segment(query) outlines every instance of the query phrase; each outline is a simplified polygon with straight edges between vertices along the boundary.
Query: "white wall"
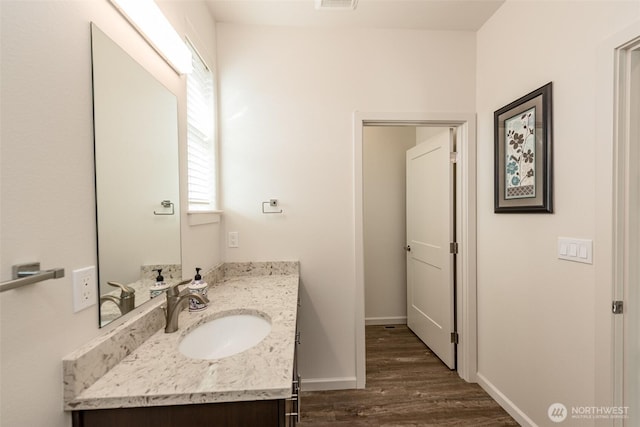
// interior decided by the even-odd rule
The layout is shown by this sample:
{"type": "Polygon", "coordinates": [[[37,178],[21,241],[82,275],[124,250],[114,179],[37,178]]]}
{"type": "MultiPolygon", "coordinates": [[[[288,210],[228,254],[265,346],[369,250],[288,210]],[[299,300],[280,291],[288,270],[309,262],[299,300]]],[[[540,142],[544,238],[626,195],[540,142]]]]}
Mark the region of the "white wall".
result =
{"type": "MultiPolygon", "coordinates": [[[[71,270],[96,264],[96,255],[90,40],[89,22],[93,21],[178,96],[181,168],[184,172],[186,128],[184,123],[185,82],[174,73],[123,19],[108,1],[0,1],[1,81],[1,245],[0,274],[2,282],[10,278],[11,265],[27,261],[41,261],[43,268],[65,267],[66,278],[40,283],[0,294],[0,426],[69,426],[71,418],[62,411],[62,357],[100,333],[96,306],[76,314],[72,314],[71,270]]],[[[192,266],[209,267],[220,261],[217,224],[189,227],[183,213],[182,232],[184,265],[189,277],[192,266]]],[[[163,2],[162,6],[175,27],[183,34],[195,31],[185,21],[186,14],[200,33],[199,38],[211,42],[215,39],[215,28],[204,5],[198,2],[163,2]]],[[[213,63],[215,50],[212,44],[205,50],[213,63]]],[[[186,194],[183,173],[180,194],[186,194]]]]}
{"type": "MultiPolygon", "coordinates": [[[[592,239],[596,232],[596,183],[594,179],[598,145],[607,142],[595,140],[597,124],[612,117],[596,117],[597,49],[604,39],[638,19],[638,2],[597,1],[591,2],[557,1],[552,2],[507,1],[478,32],[477,47],[478,181],[478,370],[483,386],[497,396],[523,424],[552,425],[546,413],[549,405],[558,401],[568,407],[608,404],[595,399],[595,377],[612,368],[596,361],[609,359],[601,355],[611,351],[610,342],[604,341],[604,346],[596,346],[596,320],[610,303],[595,301],[598,287],[610,287],[611,283],[595,281],[594,266],[606,260],[596,258],[593,265],[561,261],[556,258],[556,244],[558,235],[592,239]],[[493,111],[549,82],[553,81],[554,161],[555,214],[493,214],[493,111]]],[[[589,420],[566,420],[563,425],[592,425],[589,420]]]]}
{"type": "Polygon", "coordinates": [[[416,143],[418,144],[424,142],[437,135],[445,131],[448,132],[450,128],[436,127],[427,127],[421,126],[423,127],[416,127],[416,143]]]}
{"type": "Polygon", "coordinates": [[[407,310],[406,305],[406,256],[403,248],[406,243],[406,151],[416,145],[416,128],[408,126],[400,127],[384,126],[365,126],[363,130],[363,191],[365,306],[365,319],[368,324],[383,324],[406,323],[407,310]]]}
{"type": "Polygon", "coordinates": [[[224,209],[224,231],[239,231],[239,248],[224,250],[227,261],[299,259],[301,263],[301,369],[307,391],[313,387],[355,386],[355,292],[353,111],[425,112],[469,112],[475,109],[475,33],[392,30],[352,30],[243,26],[219,23],[217,27],[221,101],[221,149],[224,209]],[[262,215],[260,202],[277,197],[284,211],[283,215],[262,215]]]}

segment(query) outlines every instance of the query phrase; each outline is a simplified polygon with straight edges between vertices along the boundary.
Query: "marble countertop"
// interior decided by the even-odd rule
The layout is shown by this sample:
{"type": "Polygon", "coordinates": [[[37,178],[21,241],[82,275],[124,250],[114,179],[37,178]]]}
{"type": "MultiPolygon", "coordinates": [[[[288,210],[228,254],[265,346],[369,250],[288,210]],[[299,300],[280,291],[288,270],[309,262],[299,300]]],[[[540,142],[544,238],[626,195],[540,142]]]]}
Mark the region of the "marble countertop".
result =
{"type": "MultiPolygon", "coordinates": [[[[225,278],[209,287],[208,296],[211,302],[205,310],[196,313],[185,310],[179,316],[179,331],[167,335],[162,328],[154,333],[134,350],[84,389],[68,382],[69,375],[65,371],[65,386],[73,391],[65,394],[65,410],[75,410],[208,403],[248,400],[278,399],[291,397],[291,385],[294,357],[299,276],[295,274],[249,275],[225,278]],[[211,319],[237,313],[253,313],[271,320],[272,329],[268,336],[254,347],[241,353],[217,360],[190,359],[178,352],[178,344],[187,333],[211,319]]],[[[71,365],[74,355],[67,359],[71,365]]]]}

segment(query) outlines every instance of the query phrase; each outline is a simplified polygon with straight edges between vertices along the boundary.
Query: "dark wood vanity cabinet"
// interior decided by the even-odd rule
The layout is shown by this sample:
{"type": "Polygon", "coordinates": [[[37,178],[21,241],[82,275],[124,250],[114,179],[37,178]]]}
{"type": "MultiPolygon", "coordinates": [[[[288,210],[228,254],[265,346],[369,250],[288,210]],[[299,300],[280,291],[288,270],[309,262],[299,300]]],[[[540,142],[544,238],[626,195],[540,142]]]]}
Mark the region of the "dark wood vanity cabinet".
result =
{"type": "Polygon", "coordinates": [[[286,427],[289,423],[286,413],[287,399],[273,400],[202,404],[146,407],[87,410],[73,412],[73,427],[202,427],[207,426],[226,427],[256,426],[267,427],[286,427]]]}

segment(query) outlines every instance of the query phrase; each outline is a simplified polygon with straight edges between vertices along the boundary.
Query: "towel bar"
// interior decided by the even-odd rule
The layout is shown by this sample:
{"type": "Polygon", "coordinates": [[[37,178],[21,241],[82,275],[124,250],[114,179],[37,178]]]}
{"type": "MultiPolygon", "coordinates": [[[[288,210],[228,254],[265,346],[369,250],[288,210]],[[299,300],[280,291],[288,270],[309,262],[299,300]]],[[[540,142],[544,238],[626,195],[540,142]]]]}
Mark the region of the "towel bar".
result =
{"type": "Polygon", "coordinates": [[[64,268],[56,268],[48,270],[40,270],[40,262],[31,263],[16,265],[13,266],[13,280],[0,283],[0,293],[12,289],[42,281],[52,279],[56,279],[64,277],[64,268]]]}

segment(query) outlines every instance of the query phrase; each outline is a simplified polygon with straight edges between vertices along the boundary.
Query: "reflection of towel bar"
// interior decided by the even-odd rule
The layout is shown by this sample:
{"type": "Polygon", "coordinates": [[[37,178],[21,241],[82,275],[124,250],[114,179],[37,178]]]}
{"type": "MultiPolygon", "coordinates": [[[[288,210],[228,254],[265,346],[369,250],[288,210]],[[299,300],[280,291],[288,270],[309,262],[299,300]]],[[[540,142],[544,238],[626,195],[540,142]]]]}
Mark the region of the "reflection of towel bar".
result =
{"type": "Polygon", "coordinates": [[[63,268],[57,268],[44,271],[40,270],[40,264],[36,262],[37,263],[32,263],[17,265],[13,265],[13,280],[0,283],[0,292],[3,292],[12,289],[46,280],[60,278],[64,277],[65,272],[63,268]]]}
{"type": "Polygon", "coordinates": [[[171,212],[156,212],[154,209],[154,215],[174,215],[175,211],[174,208],[174,204],[169,200],[162,200],[161,205],[165,208],[171,208],[171,212]]]}

